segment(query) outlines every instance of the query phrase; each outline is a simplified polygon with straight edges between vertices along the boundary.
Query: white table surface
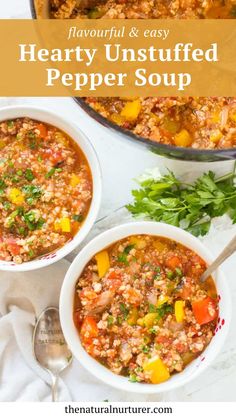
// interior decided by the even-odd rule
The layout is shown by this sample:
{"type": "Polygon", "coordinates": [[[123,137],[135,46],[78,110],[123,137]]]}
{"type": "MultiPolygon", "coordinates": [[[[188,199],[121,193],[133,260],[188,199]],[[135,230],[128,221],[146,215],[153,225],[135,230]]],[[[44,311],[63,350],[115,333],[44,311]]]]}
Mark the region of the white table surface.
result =
{"type": "MultiPolygon", "coordinates": [[[[204,164],[176,162],[160,158],[142,148],[137,147],[121,139],[93,121],[81,110],[71,98],[0,98],[0,107],[14,105],[16,104],[42,106],[58,113],[77,124],[87,135],[96,149],[101,165],[103,176],[103,193],[102,204],[99,216],[101,229],[107,228],[111,225],[121,222],[127,218],[125,211],[119,211],[120,208],[131,200],[130,190],[135,186],[134,179],[146,169],[156,167],[167,167],[182,175],[191,173],[195,175],[210,168],[220,173],[233,167],[231,163],[204,164]]],[[[236,316],[236,308],[233,304],[233,316],[230,333],[220,354],[206,372],[193,381],[187,386],[176,391],[176,401],[236,401],[235,389],[236,385],[236,330],[235,326],[236,316]]],[[[226,218],[223,223],[216,222],[215,228],[204,241],[216,255],[235,233],[236,228],[231,226],[226,218]]],[[[29,0],[7,0],[0,9],[0,18],[30,18],[29,0]]],[[[236,283],[235,276],[236,256],[234,256],[224,264],[224,269],[231,288],[233,300],[236,300],[236,283]]],[[[131,395],[130,400],[134,400],[131,395]]]]}

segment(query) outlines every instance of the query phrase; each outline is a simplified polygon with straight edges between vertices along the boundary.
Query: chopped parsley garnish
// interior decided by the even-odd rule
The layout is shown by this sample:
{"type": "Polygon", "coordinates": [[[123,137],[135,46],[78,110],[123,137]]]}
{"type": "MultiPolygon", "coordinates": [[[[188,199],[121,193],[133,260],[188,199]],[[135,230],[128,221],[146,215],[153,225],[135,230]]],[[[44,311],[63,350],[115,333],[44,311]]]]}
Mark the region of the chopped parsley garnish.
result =
{"type": "Polygon", "coordinates": [[[109,315],[107,319],[108,326],[112,326],[114,323],[114,317],[110,315],[109,315]]]}
{"type": "Polygon", "coordinates": [[[126,246],[123,252],[119,254],[117,258],[118,262],[122,263],[126,265],[128,265],[127,257],[129,253],[134,247],[134,245],[129,245],[127,246],[126,246]]]}
{"type": "Polygon", "coordinates": [[[37,138],[36,137],[36,133],[32,131],[29,131],[27,135],[28,135],[28,138],[33,139],[37,138]]]}
{"type": "Polygon", "coordinates": [[[26,229],[22,226],[21,225],[18,229],[19,234],[24,237],[25,236],[27,235],[26,229]]]}
{"type": "Polygon", "coordinates": [[[118,315],[117,320],[118,325],[121,325],[123,322],[123,320],[121,316],[119,316],[118,315]]]}
{"type": "Polygon", "coordinates": [[[149,304],[149,313],[156,313],[157,307],[153,304],[149,304]]]}
{"type": "Polygon", "coordinates": [[[11,203],[7,201],[5,201],[4,203],[3,201],[3,206],[5,210],[9,210],[11,207],[11,203]]]}
{"type": "Polygon", "coordinates": [[[12,182],[14,183],[18,183],[20,180],[19,176],[13,176],[11,179],[12,182]]]}
{"type": "Polygon", "coordinates": [[[33,185],[27,185],[23,186],[22,190],[26,196],[26,202],[30,205],[31,205],[35,202],[34,201],[40,198],[42,194],[42,191],[40,187],[33,185]]]}
{"type": "Polygon", "coordinates": [[[146,345],[143,345],[141,349],[143,353],[147,354],[148,353],[150,352],[150,348],[146,345]]]}
{"type": "Polygon", "coordinates": [[[42,218],[40,217],[37,221],[36,219],[36,215],[34,211],[32,210],[23,215],[23,218],[29,230],[32,231],[41,229],[45,222],[46,221],[42,218]]]}
{"type": "Polygon", "coordinates": [[[15,210],[8,216],[7,220],[7,224],[8,228],[12,228],[15,223],[15,219],[18,215],[19,216],[23,215],[24,210],[23,207],[17,207],[16,210],[15,210]]]}
{"type": "Polygon", "coordinates": [[[14,122],[10,120],[6,122],[8,123],[7,124],[8,128],[13,128],[14,124],[14,122]]]}
{"type": "Polygon", "coordinates": [[[154,306],[156,305],[150,304],[149,305],[149,313],[156,313],[157,315],[157,321],[162,319],[163,318],[169,313],[173,313],[173,306],[167,303],[165,303],[158,307],[154,306]]]}
{"type": "Polygon", "coordinates": [[[29,257],[32,258],[34,257],[34,253],[32,249],[30,249],[28,255],[29,253],[29,257]]]}
{"type": "Polygon", "coordinates": [[[126,307],[124,303],[120,303],[120,310],[122,313],[125,319],[127,318],[129,313],[129,309],[126,307]]]}
{"type": "Polygon", "coordinates": [[[138,378],[137,375],[133,374],[130,374],[129,379],[129,381],[133,383],[138,382],[138,378]]]}
{"type": "Polygon", "coordinates": [[[53,167],[45,176],[46,180],[47,179],[51,178],[57,171],[58,173],[62,172],[62,168],[57,168],[53,167]]]}
{"type": "Polygon", "coordinates": [[[72,219],[77,222],[82,222],[84,218],[82,214],[74,214],[73,216],[72,214],[72,219]]]}
{"type": "Polygon", "coordinates": [[[174,272],[172,271],[167,271],[166,275],[169,280],[170,278],[170,280],[174,278],[174,272]]]}
{"type": "Polygon", "coordinates": [[[176,269],[175,267],[175,271],[178,276],[182,277],[183,275],[183,273],[181,269],[177,267],[176,269]]]}
{"type": "Polygon", "coordinates": [[[0,179],[0,194],[4,194],[3,193],[7,186],[5,182],[3,181],[5,180],[0,179]]]}
{"type": "Polygon", "coordinates": [[[35,177],[31,169],[27,168],[25,172],[25,177],[28,181],[32,181],[35,177]]]}

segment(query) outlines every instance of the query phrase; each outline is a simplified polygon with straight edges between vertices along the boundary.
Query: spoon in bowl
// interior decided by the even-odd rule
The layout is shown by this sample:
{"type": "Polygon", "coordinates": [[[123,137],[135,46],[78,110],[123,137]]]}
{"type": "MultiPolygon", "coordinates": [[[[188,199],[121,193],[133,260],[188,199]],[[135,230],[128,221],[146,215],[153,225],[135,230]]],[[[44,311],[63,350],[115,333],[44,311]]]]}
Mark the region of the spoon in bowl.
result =
{"type": "Polygon", "coordinates": [[[236,251],[236,235],[223,250],[213,263],[210,265],[202,275],[200,279],[200,282],[205,282],[214,271],[227,259],[236,251]]]}
{"type": "Polygon", "coordinates": [[[61,327],[58,308],[53,307],[48,307],[40,314],[35,327],[33,337],[33,348],[35,357],[38,363],[50,374],[52,381],[52,400],[54,403],[57,399],[57,391],[59,375],[62,371],[70,365],[72,358],[72,354],[65,341],[61,327]]]}

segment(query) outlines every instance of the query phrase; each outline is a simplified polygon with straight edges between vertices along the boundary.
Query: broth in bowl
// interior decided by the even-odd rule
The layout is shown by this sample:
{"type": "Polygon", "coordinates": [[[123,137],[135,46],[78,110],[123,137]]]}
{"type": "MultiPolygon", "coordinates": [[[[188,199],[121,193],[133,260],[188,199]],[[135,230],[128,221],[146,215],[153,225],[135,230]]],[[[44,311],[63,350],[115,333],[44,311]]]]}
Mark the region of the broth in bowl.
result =
{"type": "Polygon", "coordinates": [[[62,247],[74,237],[80,229],[89,211],[93,192],[91,171],[85,155],[75,141],[62,131],[54,126],[29,118],[24,117],[11,120],[7,120],[0,123],[0,206],[1,210],[0,223],[0,260],[20,264],[48,254],[62,247]]]}
{"type": "Polygon", "coordinates": [[[186,366],[203,352],[213,337],[218,318],[218,304],[216,288],[213,279],[209,278],[205,284],[201,284],[199,280],[206,267],[206,263],[193,251],[171,239],[146,234],[130,236],[115,243],[95,255],[85,267],[76,284],[74,304],[74,323],[86,352],[117,375],[128,377],[131,382],[158,384],[168,380],[172,375],[183,371],[186,366]]]}

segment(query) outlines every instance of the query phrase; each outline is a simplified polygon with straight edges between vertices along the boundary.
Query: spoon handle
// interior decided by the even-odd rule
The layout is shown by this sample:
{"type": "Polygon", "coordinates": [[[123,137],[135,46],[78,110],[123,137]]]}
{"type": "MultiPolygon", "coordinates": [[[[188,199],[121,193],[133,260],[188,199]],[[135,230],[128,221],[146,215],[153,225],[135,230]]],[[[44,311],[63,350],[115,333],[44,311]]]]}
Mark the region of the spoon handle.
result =
{"type": "Polygon", "coordinates": [[[51,374],[52,380],[52,385],[51,389],[52,393],[52,402],[56,402],[57,401],[57,397],[58,381],[58,377],[59,379],[58,375],[51,374]]]}
{"type": "Polygon", "coordinates": [[[236,251],[236,236],[235,236],[224,249],[216,259],[208,268],[203,274],[201,277],[200,281],[204,283],[207,279],[218,267],[220,265],[236,251]]]}

